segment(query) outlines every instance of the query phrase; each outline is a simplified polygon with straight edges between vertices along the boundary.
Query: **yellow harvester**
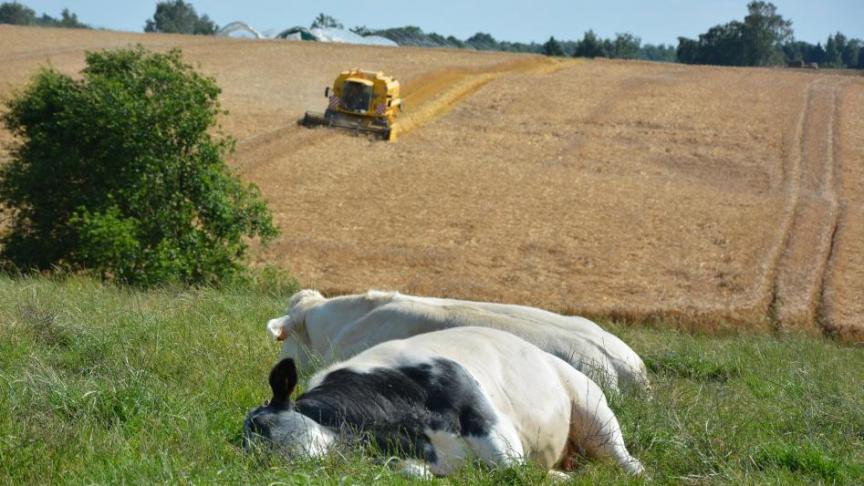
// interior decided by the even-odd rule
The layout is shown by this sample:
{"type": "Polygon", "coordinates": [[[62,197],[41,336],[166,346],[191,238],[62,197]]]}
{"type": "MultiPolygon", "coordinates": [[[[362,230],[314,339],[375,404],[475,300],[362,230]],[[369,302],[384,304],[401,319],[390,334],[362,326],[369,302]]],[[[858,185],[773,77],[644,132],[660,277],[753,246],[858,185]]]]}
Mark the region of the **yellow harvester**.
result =
{"type": "Polygon", "coordinates": [[[358,132],[373,133],[385,140],[395,140],[395,132],[393,128],[397,114],[402,111],[402,101],[399,96],[400,86],[398,81],[380,72],[373,72],[353,69],[339,74],[332,86],[325,88],[324,94],[329,100],[328,108],[324,113],[306,112],[301,124],[308,126],[324,126],[348,129],[358,132]]]}

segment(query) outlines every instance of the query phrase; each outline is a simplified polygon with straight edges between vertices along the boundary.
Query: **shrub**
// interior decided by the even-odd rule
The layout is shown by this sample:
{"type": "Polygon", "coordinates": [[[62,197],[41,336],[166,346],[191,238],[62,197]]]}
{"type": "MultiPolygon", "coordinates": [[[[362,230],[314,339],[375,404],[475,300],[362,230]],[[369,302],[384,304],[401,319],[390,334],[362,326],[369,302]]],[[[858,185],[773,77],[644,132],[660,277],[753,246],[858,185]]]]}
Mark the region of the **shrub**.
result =
{"type": "Polygon", "coordinates": [[[7,213],[9,224],[0,241],[3,245],[0,258],[20,269],[47,269],[55,266],[95,270],[105,277],[129,283],[147,285],[167,282],[212,283],[235,275],[247,248],[246,237],[261,237],[265,242],[278,234],[255,186],[245,184],[231,174],[223,158],[233,147],[233,139],[213,135],[216,119],[222,113],[217,100],[220,90],[213,79],[203,76],[182,61],[181,52],[154,53],[138,48],[87,54],[82,79],[77,80],[50,68],[40,71],[25,90],[9,101],[2,121],[18,140],[11,148],[12,161],[0,167],[0,209],[7,213]]]}

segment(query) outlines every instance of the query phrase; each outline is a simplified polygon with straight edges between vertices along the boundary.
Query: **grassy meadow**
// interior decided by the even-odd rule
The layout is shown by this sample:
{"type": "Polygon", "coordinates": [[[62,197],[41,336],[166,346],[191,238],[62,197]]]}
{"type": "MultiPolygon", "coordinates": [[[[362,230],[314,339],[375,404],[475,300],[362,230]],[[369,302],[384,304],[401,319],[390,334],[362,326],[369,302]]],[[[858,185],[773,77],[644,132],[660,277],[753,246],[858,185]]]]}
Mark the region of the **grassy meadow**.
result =
{"type": "MultiPolygon", "coordinates": [[[[387,468],[386,459],[348,450],[323,460],[288,463],[274,455],[242,453],[241,424],[246,411],[270,397],[265,378],[279,349],[264,333],[264,322],[281,312],[293,285],[272,278],[230,289],[166,289],[142,291],[116,287],[85,278],[15,278],[0,276],[0,484],[164,484],[328,484],[407,483],[387,468]]],[[[652,400],[636,396],[611,396],[631,452],[645,463],[653,482],[685,484],[862,484],[864,476],[864,350],[818,338],[793,335],[771,336],[711,336],[603,323],[635,348],[648,363],[655,390],[652,400]]],[[[472,465],[451,478],[434,480],[443,484],[532,484],[543,480],[543,472],[530,467],[496,472],[472,465]]],[[[583,461],[573,476],[574,484],[641,483],[645,480],[629,478],[612,464],[583,461]]]]}

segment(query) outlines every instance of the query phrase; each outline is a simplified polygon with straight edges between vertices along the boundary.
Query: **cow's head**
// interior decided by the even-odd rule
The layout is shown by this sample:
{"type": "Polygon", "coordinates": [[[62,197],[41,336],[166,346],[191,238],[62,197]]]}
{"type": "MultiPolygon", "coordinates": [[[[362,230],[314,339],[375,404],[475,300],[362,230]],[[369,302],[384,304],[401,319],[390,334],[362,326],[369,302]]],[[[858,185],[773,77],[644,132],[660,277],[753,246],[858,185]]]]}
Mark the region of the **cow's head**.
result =
{"type": "MultiPolygon", "coordinates": [[[[275,340],[282,341],[288,339],[290,333],[296,330],[302,339],[302,328],[305,323],[306,314],[311,307],[320,302],[326,300],[321,293],[316,290],[310,289],[303,289],[292,295],[289,299],[287,309],[287,314],[278,318],[272,319],[267,323],[267,330],[275,340]]],[[[306,339],[308,345],[308,335],[306,339]]]]}
{"type": "Polygon", "coordinates": [[[280,361],[271,371],[269,380],[273,395],[270,402],[249,412],[244,423],[244,447],[247,451],[260,446],[275,446],[289,456],[304,455],[313,457],[323,455],[335,439],[335,434],[306,416],[301,414],[295,410],[290,400],[290,396],[298,381],[297,367],[291,358],[280,361]]]}
{"type": "Polygon", "coordinates": [[[278,341],[283,341],[282,349],[280,355],[284,358],[294,358],[302,369],[309,366],[313,360],[314,350],[306,324],[307,314],[310,310],[318,305],[327,301],[320,292],[310,289],[304,289],[291,296],[288,303],[287,314],[281,317],[269,320],[266,326],[268,333],[278,341]]]}

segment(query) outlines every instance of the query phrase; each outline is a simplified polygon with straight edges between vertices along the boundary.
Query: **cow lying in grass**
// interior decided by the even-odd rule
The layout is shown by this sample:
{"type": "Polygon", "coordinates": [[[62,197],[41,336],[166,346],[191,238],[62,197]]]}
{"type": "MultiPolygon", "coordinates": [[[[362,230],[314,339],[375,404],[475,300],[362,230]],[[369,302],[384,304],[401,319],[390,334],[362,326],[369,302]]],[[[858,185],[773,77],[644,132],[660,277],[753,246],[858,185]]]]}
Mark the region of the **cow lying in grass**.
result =
{"type": "Polygon", "coordinates": [[[273,394],[271,402],[248,413],[243,427],[246,446],[264,440],[290,455],[322,456],[339,444],[359,440],[374,443],[379,449],[406,459],[399,467],[409,475],[447,475],[473,458],[492,466],[511,466],[528,460],[548,469],[566,470],[572,467],[571,457],[578,451],[595,458],[611,458],[631,474],[641,474],[644,468],[625,448],[619,425],[600,388],[586,376],[558,358],[509,333],[489,328],[465,327],[427,333],[403,340],[390,341],[373,347],[344,362],[333,365],[311,377],[307,391],[293,402],[289,398],[298,381],[294,361],[288,357],[274,367],[269,378],[273,394]]]}
{"type": "Polygon", "coordinates": [[[578,317],[564,316],[536,308],[513,305],[411,296],[393,292],[371,291],[365,294],[343,296],[327,299],[315,290],[305,289],[290,297],[287,315],[268,321],[267,329],[277,340],[283,340],[282,357],[294,357],[302,368],[306,366],[313,355],[320,355],[326,364],[340,358],[348,358],[374,345],[393,339],[401,339],[428,332],[456,327],[475,326],[494,328],[510,332],[571,364],[575,368],[587,374],[611,392],[634,385],[639,389],[648,389],[646,369],[640,357],[625,343],[590,320],[578,317]]]}

